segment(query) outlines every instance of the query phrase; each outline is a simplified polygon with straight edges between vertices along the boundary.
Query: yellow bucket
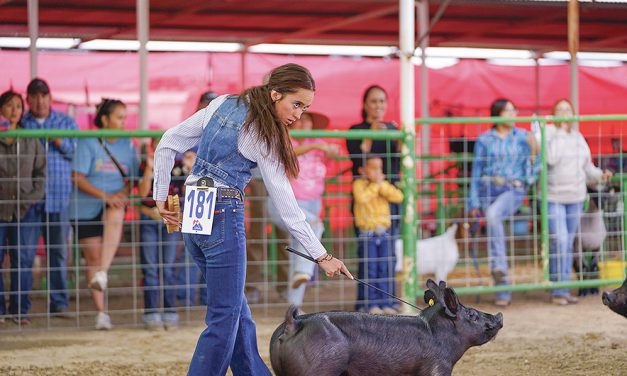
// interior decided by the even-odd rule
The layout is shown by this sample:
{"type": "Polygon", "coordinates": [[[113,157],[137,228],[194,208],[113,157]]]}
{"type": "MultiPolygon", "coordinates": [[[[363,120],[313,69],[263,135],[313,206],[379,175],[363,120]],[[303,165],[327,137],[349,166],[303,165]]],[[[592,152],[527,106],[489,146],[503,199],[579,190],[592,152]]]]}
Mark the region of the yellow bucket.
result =
{"type": "Polygon", "coordinates": [[[600,279],[604,280],[621,279],[621,280],[625,278],[625,273],[626,261],[618,261],[612,260],[614,261],[605,261],[599,262],[600,279]]]}

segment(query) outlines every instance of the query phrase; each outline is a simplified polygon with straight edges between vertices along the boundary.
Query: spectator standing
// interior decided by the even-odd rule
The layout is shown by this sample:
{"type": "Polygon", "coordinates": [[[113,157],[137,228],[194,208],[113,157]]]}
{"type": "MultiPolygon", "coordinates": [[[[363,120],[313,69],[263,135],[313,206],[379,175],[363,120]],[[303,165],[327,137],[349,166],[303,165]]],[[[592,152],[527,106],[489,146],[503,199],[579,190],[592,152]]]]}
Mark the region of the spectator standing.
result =
{"type": "MultiPolygon", "coordinates": [[[[0,138],[0,196],[3,200],[0,204],[0,323],[4,323],[7,314],[3,277],[1,272],[5,253],[10,255],[10,292],[8,313],[18,325],[27,325],[31,322],[28,313],[31,307],[30,294],[33,282],[33,264],[41,226],[40,209],[39,202],[43,199],[46,171],[45,151],[39,140],[32,138],[0,138]]],[[[17,93],[8,91],[0,95],[0,123],[2,123],[2,131],[18,129],[24,110],[23,98],[17,93]]]]}
{"type": "MultiPolygon", "coordinates": [[[[175,263],[177,246],[181,237],[179,232],[168,233],[152,197],[154,151],[153,147],[158,143],[158,139],[153,139],[153,145],[148,148],[146,158],[140,167],[142,178],[139,184],[139,194],[142,198],[140,212],[140,257],[143,276],[144,302],[144,310],[143,319],[147,329],[160,329],[165,326],[166,330],[178,327],[179,316],[176,310],[176,288],[175,263]]],[[[172,168],[172,178],[168,194],[178,196],[183,203],[184,187],[184,180],[180,179],[182,172],[180,161],[172,168]]]]}
{"type": "MultiPolygon", "coordinates": [[[[555,130],[547,140],[548,194],[547,192],[550,242],[549,270],[551,281],[565,282],[570,280],[572,272],[574,239],[579,225],[586,193],[586,181],[603,182],[612,177],[612,172],[602,170],[594,166],[589,147],[583,136],[571,122],[560,122],[555,125],[555,130]]],[[[569,289],[555,289],[551,291],[552,303],[559,305],[577,304],[578,299],[570,294],[569,289]]],[[[569,117],[574,115],[573,107],[568,100],[563,99],[556,102],[553,108],[553,117],[569,117]]]]}
{"type": "MultiPolygon", "coordinates": [[[[42,231],[48,257],[48,265],[49,271],[48,286],[50,291],[49,312],[55,315],[67,317],[67,313],[69,302],[67,288],[67,259],[68,249],[67,244],[69,232],[69,201],[72,188],[72,165],[75,149],[75,139],[71,138],[40,139],[46,152],[47,166],[47,177],[45,189],[45,199],[38,211],[41,215],[42,231]]],[[[46,81],[36,77],[29,84],[27,88],[27,100],[29,108],[22,121],[22,127],[27,129],[74,130],[78,129],[74,120],[65,114],[52,110],[51,105],[52,99],[50,89],[46,81]]]]}
{"type": "MultiPolygon", "coordinates": [[[[394,295],[394,263],[390,245],[390,235],[389,231],[391,226],[390,203],[401,203],[403,199],[403,192],[386,180],[383,171],[383,162],[380,157],[371,156],[366,159],[366,164],[360,167],[361,178],[356,179],[353,184],[354,210],[355,225],[359,230],[358,253],[365,256],[360,259],[360,267],[369,283],[390,294],[394,295]]],[[[390,297],[373,288],[359,284],[358,289],[365,290],[360,293],[365,299],[365,308],[369,313],[378,314],[395,314],[399,312],[393,307],[393,302],[390,297]]]]}
{"type": "MultiPolygon", "coordinates": [[[[354,139],[345,141],[352,164],[352,172],[353,180],[361,176],[359,170],[368,155],[377,155],[383,158],[383,171],[387,180],[393,183],[399,181],[400,171],[400,142],[388,140],[354,139]]],[[[362,100],[361,123],[351,126],[349,130],[398,130],[396,123],[383,121],[387,110],[387,93],[381,86],[373,85],[365,90],[362,100]]],[[[400,232],[400,221],[401,205],[392,203],[390,207],[392,218],[392,224],[390,229],[391,241],[395,240],[400,232]]],[[[356,309],[361,309],[364,298],[361,294],[366,290],[358,288],[356,309]]],[[[364,270],[358,269],[358,278],[364,278],[364,270]]],[[[359,229],[355,227],[355,235],[359,239],[359,229]]],[[[365,255],[358,253],[358,258],[363,259],[365,255]]],[[[353,206],[354,202],[351,202],[351,211],[353,206]]]]}
{"type": "Polygon", "coordinates": [[[191,254],[205,276],[207,284],[207,311],[204,319],[207,326],[200,336],[189,369],[188,375],[225,375],[229,366],[234,374],[263,375],[271,374],[258,353],[255,325],[244,292],[246,268],[246,237],[245,233],[243,192],[251,177],[251,169],[258,165],[273,201],[277,203],[282,218],[290,227],[290,232],[300,240],[330,278],[344,272],[348,277],[352,277],[342,261],[328,254],[311,229],[296,202],[288,179],[298,176],[298,163],[289,139],[288,127],[310,106],[314,96],[315,84],[308,70],[296,64],[287,64],[276,68],[271,72],[268,83],[246,89],[238,96],[221,96],[204,109],[165,133],[155,153],[155,180],[153,197],[166,224],[180,224],[180,213],[166,209],[166,201],[172,165],[176,153],[188,150],[195,145],[199,146],[196,162],[186,182],[188,189],[202,178],[216,188],[215,210],[211,214],[213,222],[210,234],[183,233],[187,251],[191,254]]]}
{"type": "MultiPolygon", "coordinates": [[[[517,127],[514,123],[496,123],[491,129],[481,134],[475,143],[468,206],[471,217],[479,217],[482,211],[487,221],[488,244],[491,272],[496,285],[509,285],[507,255],[503,222],[521,207],[528,187],[536,181],[540,166],[540,159],[536,158],[538,150],[536,138],[532,133],[517,127]]],[[[507,99],[497,99],[491,104],[490,113],[491,117],[513,117],[517,115],[517,111],[513,103],[507,99]]],[[[497,292],[495,302],[496,306],[508,306],[511,301],[511,291],[497,292]]]]}
{"type": "Polygon", "coordinates": [[[197,106],[197,111],[203,109],[208,106],[211,102],[211,101],[215,99],[219,96],[216,92],[210,90],[205,92],[200,96],[197,106]]]}
{"type": "MultiPolygon", "coordinates": [[[[105,139],[83,138],[78,141],[73,177],[76,186],[72,195],[70,215],[73,220],[74,229],[87,265],[87,278],[98,313],[96,317],[96,329],[112,329],[110,316],[105,312],[104,293],[108,283],[108,271],[120,243],[124,216],[129,194],[128,179],[132,180],[137,176],[139,163],[136,150],[129,138],[115,139],[105,139]]],[[[123,129],[126,121],[126,107],[123,102],[113,99],[103,99],[98,106],[94,122],[98,128],[109,129],[123,129]]]]}
{"type": "MultiPolygon", "coordinates": [[[[305,215],[306,219],[316,236],[320,240],[324,231],[324,224],[320,216],[322,208],[322,198],[325,186],[325,179],[327,170],[326,163],[339,152],[338,146],[327,142],[319,138],[297,139],[292,138],[291,140],[294,151],[298,158],[300,172],[297,178],[291,180],[292,189],[298,204],[305,215]]],[[[315,264],[297,255],[289,254],[289,269],[288,274],[290,279],[287,293],[288,303],[302,307],[306,285],[314,274],[315,264]]],[[[312,112],[307,112],[302,114],[301,118],[292,124],[292,129],[300,130],[325,129],[330,121],[326,116],[312,112]]],[[[274,223],[287,231],[287,227],[280,219],[278,211],[271,201],[268,201],[269,213],[274,223]]],[[[307,255],[307,250],[292,236],[291,241],[292,247],[302,253],[307,255]]]]}
{"type": "MultiPolygon", "coordinates": [[[[185,306],[192,306],[196,305],[196,289],[199,285],[199,299],[200,305],[206,305],[206,292],[205,281],[196,264],[192,261],[190,255],[185,251],[184,245],[177,251],[176,262],[177,267],[176,272],[176,280],[179,287],[177,291],[177,299],[185,306]]],[[[173,180],[184,182],[195,162],[197,147],[187,151],[183,155],[181,160],[178,154],[175,160],[175,170],[177,165],[181,164],[181,168],[182,174],[178,176],[172,176],[173,180]]],[[[217,93],[211,90],[203,93],[199,98],[197,105],[196,112],[207,107],[212,100],[218,97],[217,93]]]]}

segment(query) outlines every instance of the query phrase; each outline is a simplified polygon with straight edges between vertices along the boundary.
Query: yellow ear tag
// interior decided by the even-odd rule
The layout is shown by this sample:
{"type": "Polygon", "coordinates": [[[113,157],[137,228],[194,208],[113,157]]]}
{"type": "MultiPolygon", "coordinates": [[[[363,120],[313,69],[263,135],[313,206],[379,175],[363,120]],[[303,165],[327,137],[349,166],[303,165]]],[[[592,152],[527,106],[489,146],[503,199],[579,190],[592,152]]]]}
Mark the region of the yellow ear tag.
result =
{"type": "Polygon", "coordinates": [[[434,300],[433,299],[429,299],[429,303],[428,301],[429,306],[433,306],[434,304],[434,300]]]}

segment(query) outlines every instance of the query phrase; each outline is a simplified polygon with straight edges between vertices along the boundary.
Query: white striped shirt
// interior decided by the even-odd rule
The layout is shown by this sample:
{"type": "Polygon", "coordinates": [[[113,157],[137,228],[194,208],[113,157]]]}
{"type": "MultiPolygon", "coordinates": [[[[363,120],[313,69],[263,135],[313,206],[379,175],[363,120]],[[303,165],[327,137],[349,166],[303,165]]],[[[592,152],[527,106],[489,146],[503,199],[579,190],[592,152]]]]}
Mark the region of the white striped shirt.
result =
{"type": "MultiPolygon", "coordinates": [[[[270,155],[264,143],[259,140],[254,132],[246,132],[241,130],[238,141],[238,150],[246,159],[257,163],[267,190],[271,199],[277,208],[281,218],[288,227],[290,234],[300,242],[313,258],[318,258],[324,255],[326,251],[306,221],[306,217],[298,205],[282,164],[275,155],[270,155]]],[[[154,174],[153,197],[156,201],[165,201],[167,197],[174,159],[177,152],[182,153],[196,146],[200,141],[204,127],[208,124],[210,117],[228,96],[224,95],[213,100],[206,108],[202,109],[175,127],[168,130],[163,136],[155,152],[154,159],[154,174]]],[[[189,175],[186,181],[186,185],[193,185],[201,176],[189,175]]],[[[226,183],[214,177],[215,185],[219,187],[226,187],[226,183]]]]}

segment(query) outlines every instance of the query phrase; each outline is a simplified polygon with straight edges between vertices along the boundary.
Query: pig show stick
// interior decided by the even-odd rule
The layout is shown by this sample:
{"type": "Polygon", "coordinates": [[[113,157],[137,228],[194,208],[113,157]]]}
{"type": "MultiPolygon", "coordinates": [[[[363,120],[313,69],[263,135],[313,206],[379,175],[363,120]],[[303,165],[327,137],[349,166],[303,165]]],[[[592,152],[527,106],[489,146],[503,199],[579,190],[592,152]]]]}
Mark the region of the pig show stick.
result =
{"type": "MultiPolygon", "coordinates": [[[[416,309],[419,311],[422,311],[422,309],[413,304],[410,303],[396,296],[378,288],[370,284],[359,279],[354,277],[354,280],[359,283],[363,284],[378,291],[391,297],[416,309]]],[[[304,258],[312,262],[317,263],[315,259],[308,255],[302,253],[288,246],[285,248],[287,251],[304,258]]],[[[341,272],[342,275],[346,276],[345,272],[341,272]]]]}

